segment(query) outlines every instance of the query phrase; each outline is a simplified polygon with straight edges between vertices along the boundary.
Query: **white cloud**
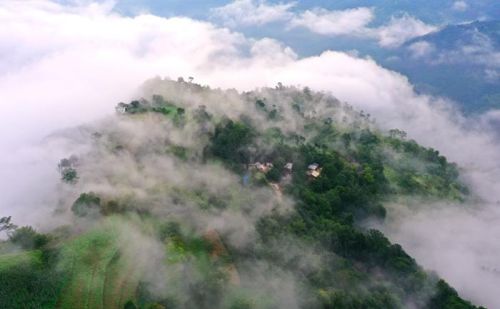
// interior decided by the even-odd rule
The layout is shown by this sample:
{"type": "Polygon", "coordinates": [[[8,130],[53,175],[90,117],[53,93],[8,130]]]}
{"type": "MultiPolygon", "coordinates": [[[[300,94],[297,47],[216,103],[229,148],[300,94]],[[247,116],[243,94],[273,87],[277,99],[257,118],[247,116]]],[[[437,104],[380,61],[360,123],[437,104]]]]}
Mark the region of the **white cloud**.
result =
{"type": "Polygon", "coordinates": [[[451,53],[444,52],[444,56],[443,61],[449,60],[455,62],[462,61],[465,59],[490,67],[500,67],[500,51],[495,47],[495,43],[493,39],[487,35],[478,31],[476,28],[472,32],[471,42],[464,44],[456,45],[457,49],[451,53]]]}
{"type": "Polygon", "coordinates": [[[380,46],[389,48],[398,46],[415,37],[421,36],[436,30],[438,28],[427,24],[407,14],[397,17],[392,17],[388,23],[379,27],[368,27],[375,17],[373,8],[361,7],[357,8],[338,11],[332,11],[316,8],[318,9],[308,10],[290,20],[288,24],[288,28],[300,27],[304,27],[313,32],[318,34],[335,36],[340,35],[349,35],[367,38],[371,38],[377,40],[380,46]]]}
{"type": "Polygon", "coordinates": [[[365,27],[373,20],[374,16],[373,9],[364,7],[357,8],[338,11],[331,11],[324,9],[317,8],[312,10],[308,10],[293,18],[289,23],[289,28],[300,27],[304,27],[315,33],[326,35],[357,34],[365,30],[365,27]]]}
{"type": "MultiPolygon", "coordinates": [[[[435,98],[416,95],[411,85],[404,76],[381,67],[372,60],[341,52],[327,51],[314,57],[298,58],[291,49],[271,39],[255,40],[208,23],[185,18],[165,18],[149,15],[126,17],[110,12],[108,8],[96,5],[77,7],[67,7],[46,1],[13,2],[4,1],[0,3],[1,26],[0,31],[0,86],[2,113],[0,136],[0,210],[2,214],[12,213],[20,225],[33,217],[34,209],[41,210],[52,205],[46,193],[59,182],[55,167],[63,149],[53,146],[48,153],[39,154],[30,150],[33,143],[52,131],[90,121],[111,113],[115,104],[121,100],[127,101],[137,94],[136,88],[143,80],[157,75],[174,77],[181,76],[194,76],[198,82],[215,87],[249,90],[260,86],[273,86],[277,83],[308,86],[315,90],[331,92],[341,100],[346,101],[372,114],[384,128],[402,128],[423,144],[436,148],[463,167],[463,173],[477,195],[489,201],[500,200],[500,174],[499,145],[488,132],[483,132],[473,121],[465,119],[446,108],[443,101],[435,98]]],[[[500,307],[500,303],[490,289],[476,290],[481,284],[481,273],[475,273],[461,260],[448,259],[448,266],[423,259],[424,266],[435,269],[467,296],[493,307],[500,307]],[[450,269],[457,272],[450,276],[450,269]]],[[[489,232],[489,225],[477,225],[475,220],[462,220],[464,230],[478,230],[477,237],[489,232]]],[[[461,242],[470,259],[480,262],[481,254],[471,242],[461,242]]],[[[435,218],[435,235],[454,235],[438,228],[447,224],[448,217],[435,218]]],[[[483,246],[496,253],[500,245],[490,237],[484,239],[483,246]]],[[[439,250],[432,252],[436,259],[450,253],[452,248],[441,245],[439,250]]],[[[405,248],[413,248],[409,239],[400,239],[405,248]]],[[[487,218],[491,208],[483,208],[481,216],[487,218]]],[[[417,234],[424,245],[427,233],[417,234]]],[[[394,37],[393,32],[387,31],[387,37],[394,37]]],[[[498,286],[500,282],[498,278],[492,281],[498,286]]],[[[428,250],[436,249],[429,245],[428,250]]]]}
{"type": "Polygon", "coordinates": [[[415,58],[419,58],[424,57],[430,55],[434,50],[435,52],[435,48],[433,44],[426,41],[420,41],[413,43],[407,48],[410,52],[412,57],[415,58]]]}
{"type": "Polygon", "coordinates": [[[221,7],[211,9],[213,17],[220,18],[225,24],[230,26],[243,25],[247,26],[250,25],[262,25],[273,22],[286,20],[292,17],[290,9],[295,6],[295,2],[288,3],[270,4],[263,0],[237,0],[221,7]]]}
{"type": "Polygon", "coordinates": [[[500,68],[500,51],[496,47],[492,38],[476,29],[471,29],[464,33],[464,38],[445,48],[436,49],[434,54],[426,59],[430,63],[443,64],[441,63],[452,64],[463,64],[470,63],[483,66],[488,69],[500,68]]]}
{"type": "Polygon", "coordinates": [[[500,271],[500,264],[498,258],[500,254],[500,247],[494,244],[498,241],[500,214],[498,205],[493,204],[485,206],[487,210],[478,211],[464,208],[459,205],[430,204],[423,209],[417,205],[411,205],[407,207],[403,205],[393,205],[388,219],[382,230],[395,241],[402,244],[408,252],[427,268],[435,270],[461,292],[463,296],[473,300],[475,304],[479,304],[492,308],[497,308],[499,304],[497,294],[500,271]]]}
{"type": "Polygon", "coordinates": [[[266,63],[271,66],[275,66],[279,64],[286,64],[292,60],[296,60],[297,56],[295,52],[289,47],[287,47],[280,43],[272,39],[265,38],[255,42],[250,49],[250,53],[255,61],[266,63]]]}
{"type": "Polygon", "coordinates": [[[496,69],[488,68],[484,70],[484,73],[486,81],[493,83],[500,81],[500,70],[496,69]]]}
{"type": "Polygon", "coordinates": [[[284,22],[289,30],[300,27],[305,28],[314,33],[322,35],[335,36],[342,35],[376,39],[381,47],[396,47],[410,39],[435,31],[436,27],[426,24],[420,20],[406,14],[400,17],[392,17],[387,24],[374,28],[368,26],[375,18],[374,8],[360,7],[342,10],[329,10],[321,8],[315,8],[298,13],[294,13],[289,10],[295,6],[295,2],[283,3],[272,5],[264,1],[244,0],[237,0],[224,6],[212,10],[213,17],[221,19],[224,24],[229,26],[246,25],[261,25],[277,21],[284,22]]]}
{"type": "Polygon", "coordinates": [[[452,6],[452,9],[457,11],[461,11],[462,12],[468,9],[468,4],[464,1],[455,1],[452,6]]]}
{"type": "Polygon", "coordinates": [[[396,47],[413,38],[424,35],[437,30],[437,27],[426,24],[422,21],[406,14],[400,17],[391,17],[391,21],[387,24],[371,30],[372,34],[378,39],[379,44],[383,47],[396,47]]]}

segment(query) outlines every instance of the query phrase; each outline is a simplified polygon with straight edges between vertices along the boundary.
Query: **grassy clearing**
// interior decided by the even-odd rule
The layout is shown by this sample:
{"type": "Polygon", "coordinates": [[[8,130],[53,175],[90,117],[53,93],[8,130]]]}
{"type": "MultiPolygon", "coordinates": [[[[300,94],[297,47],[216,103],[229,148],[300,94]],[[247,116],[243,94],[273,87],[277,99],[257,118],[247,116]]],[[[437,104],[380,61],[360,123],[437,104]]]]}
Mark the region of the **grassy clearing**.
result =
{"type": "Polygon", "coordinates": [[[103,293],[106,269],[118,249],[116,245],[116,235],[112,231],[105,229],[90,232],[75,239],[63,248],[61,254],[62,259],[61,265],[68,273],[67,283],[61,297],[60,304],[60,308],[103,308],[103,293]]]}
{"type": "Polygon", "coordinates": [[[0,255],[0,272],[11,268],[16,266],[25,265],[37,265],[41,264],[41,251],[37,250],[33,251],[27,251],[21,252],[11,253],[0,255]]]}
{"type": "Polygon", "coordinates": [[[130,300],[135,300],[135,294],[145,267],[144,259],[140,257],[140,250],[124,250],[121,222],[115,218],[106,221],[98,228],[75,238],[61,249],[61,260],[59,265],[67,274],[64,286],[57,308],[93,308],[114,309],[123,308],[126,302],[130,300]]]}
{"type": "Polygon", "coordinates": [[[67,271],[65,286],[58,304],[58,308],[122,308],[126,301],[133,298],[138,283],[136,266],[129,262],[121,255],[119,245],[119,230],[111,223],[80,236],[69,243],[62,248],[60,267],[67,271]]]}
{"type": "Polygon", "coordinates": [[[42,261],[42,252],[37,250],[24,252],[6,254],[0,255],[0,308],[55,308],[57,298],[60,294],[61,281],[58,273],[48,268],[42,261]]]}

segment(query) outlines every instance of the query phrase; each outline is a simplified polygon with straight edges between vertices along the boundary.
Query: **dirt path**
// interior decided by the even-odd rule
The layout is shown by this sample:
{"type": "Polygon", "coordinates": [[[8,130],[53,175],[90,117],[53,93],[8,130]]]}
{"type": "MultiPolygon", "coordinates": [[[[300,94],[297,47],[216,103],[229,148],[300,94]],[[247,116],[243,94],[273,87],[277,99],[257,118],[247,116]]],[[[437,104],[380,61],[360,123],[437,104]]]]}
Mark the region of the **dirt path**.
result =
{"type": "MultiPolygon", "coordinates": [[[[205,232],[204,237],[212,246],[211,256],[213,260],[218,260],[222,256],[228,255],[228,252],[221,239],[218,233],[215,229],[210,229],[205,232]]],[[[240,284],[240,279],[239,274],[236,267],[232,262],[224,268],[229,278],[229,282],[234,285],[239,286],[240,284]]]]}

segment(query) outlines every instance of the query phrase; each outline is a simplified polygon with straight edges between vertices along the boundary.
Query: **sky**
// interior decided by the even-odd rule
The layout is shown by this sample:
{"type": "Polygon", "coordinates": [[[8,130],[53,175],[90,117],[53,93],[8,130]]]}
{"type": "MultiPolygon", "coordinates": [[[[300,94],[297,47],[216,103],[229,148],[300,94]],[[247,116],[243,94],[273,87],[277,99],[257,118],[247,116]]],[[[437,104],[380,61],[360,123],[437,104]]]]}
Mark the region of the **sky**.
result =
{"type": "MultiPolygon", "coordinates": [[[[181,15],[212,22],[218,25],[229,27],[250,36],[259,38],[270,36],[280,40],[293,48],[300,56],[307,56],[315,54],[325,49],[347,50],[356,49],[366,54],[376,54],[378,45],[362,36],[350,36],[351,31],[343,31],[330,33],[318,29],[322,27],[332,29],[338,29],[340,25],[327,25],[328,16],[333,20],[341,14],[347,19],[356,21],[352,24],[367,22],[370,26],[375,27],[390,23],[391,18],[399,18],[407,16],[426,24],[434,27],[476,20],[484,20],[497,19],[500,13],[500,5],[493,0],[456,1],[450,0],[427,1],[423,0],[413,1],[409,0],[395,1],[373,0],[349,0],[327,1],[316,0],[296,1],[276,1],[242,0],[238,1],[216,0],[193,0],[183,1],[179,0],[161,1],[145,0],[126,0],[118,1],[115,7],[116,11],[126,15],[148,12],[160,16],[168,17],[181,15]],[[318,18],[318,14],[326,21],[321,26],[307,27],[307,16],[318,18]],[[332,12],[333,14],[320,14],[320,10],[332,12]],[[352,9],[365,10],[357,14],[352,9]],[[260,15],[260,21],[251,18],[260,15]],[[301,17],[305,17],[300,24],[301,17]],[[242,12],[245,17],[239,16],[242,12]]],[[[346,30],[355,30],[355,27],[350,28],[345,23],[342,28],[346,30]]],[[[410,23],[404,22],[399,25],[412,27],[410,23]]]]}
{"type": "Polygon", "coordinates": [[[385,228],[389,236],[399,242],[427,268],[437,271],[468,297],[479,303],[500,307],[495,291],[500,279],[480,269],[499,269],[500,252],[497,231],[487,228],[500,221],[496,204],[500,199],[500,142],[485,120],[500,117],[496,111],[470,118],[460,115],[448,99],[416,94],[413,86],[404,75],[384,68],[371,57],[371,52],[394,48],[414,37],[434,31],[446,24],[496,18],[500,11],[495,1],[329,1],[327,6],[321,1],[151,1],[0,1],[0,88],[2,115],[0,126],[0,216],[11,215],[18,224],[40,224],[40,218],[50,217],[54,197],[50,194],[58,184],[57,161],[71,152],[65,145],[47,137],[65,129],[111,116],[117,103],[140,96],[140,84],[155,76],[175,78],[193,76],[198,83],[243,91],[265,86],[274,86],[279,82],[289,85],[308,86],[314,90],[329,92],[338,98],[372,114],[382,129],[401,128],[423,145],[434,147],[461,167],[465,180],[483,202],[449,216],[449,207],[439,207],[444,212],[437,215],[427,207],[414,216],[393,214],[394,221],[385,228]],[[456,239],[456,230],[439,228],[445,226],[462,226],[462,238],[456,239]],[[480,240],[488,252],[478,251],[475,245],[480,240]],[[439,235],[432,244],[424,241],[434,235],[439,235]],[[456,255],[467,256],[466,260],[449,258],[456,255]]]}
{"type": "MultiPolygon", "coordinates": [[[[292,47],[301,56],[311,56],[327,49],[331,49],[348,51],[354,49],[366,55],[376,56],[382,52],[372,32],[371,40],[367,40],[369,34],[352,36],[354,28],[346,25],[328,25],[328,19],[334,19],[341,14],[348,19],[359,25],[366,22],[371,28],[391,24],[391,19],[395,19],[403,29],[417,30],[416,24],[410,21],[417,21],[433,27],[472,21],[497,19],[500,11],[500,5],[494,0],[446,0],[430,1],[420,0],[416,1],[406,0],[395,1],[375,0],[344,0],[330,1],[312,0],[298,1],[226,0],[168,0],[164,1],[146,0],[118,0],[114,2],[113,11],[127,16],[148,13],[163,17],[184,16],[213,23],[219,26],[224,26],[255,38],[272,37],[281,41],[292,47]],[[309,27],[305,23],[313,17],[321,16],[324,22],[321,26],[309,27]],[[326,33],[318,28],[339,29],[339,26],[345,30],[326,33]],[[351,10],[358,9],[358,15],[351,10]],[[255,20],[257,15],[261,20],[255,20]],[[324,14],[329,12],[334,14],[324,14]]],[[[86,3],[86,0],[58,0],[62,4],[86,3]]],[[[395,46],[386,41],[385,47],[395,46]]],[[[109,1],[99,1],[104,3],[109,1]]]]}

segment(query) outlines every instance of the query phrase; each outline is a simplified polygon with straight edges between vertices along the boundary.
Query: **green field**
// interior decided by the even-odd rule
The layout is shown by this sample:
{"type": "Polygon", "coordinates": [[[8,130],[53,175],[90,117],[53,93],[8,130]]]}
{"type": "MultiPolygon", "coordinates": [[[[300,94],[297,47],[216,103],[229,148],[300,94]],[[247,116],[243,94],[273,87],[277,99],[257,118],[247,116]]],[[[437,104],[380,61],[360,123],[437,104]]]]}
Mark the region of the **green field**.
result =
{"type": "Polygon", "coordinates": [[[138,276],[140,266],[127,262],[134,257],[125,257],[121,252],[119,245],[119,233],[113,226],[107,226],[78,237],[63,247],[61,254],[61,266],[68,273],[61,297],[56,308],[122,308],[127,301],[133,299],[139,281],[138,276]]]}

